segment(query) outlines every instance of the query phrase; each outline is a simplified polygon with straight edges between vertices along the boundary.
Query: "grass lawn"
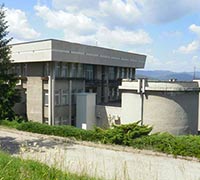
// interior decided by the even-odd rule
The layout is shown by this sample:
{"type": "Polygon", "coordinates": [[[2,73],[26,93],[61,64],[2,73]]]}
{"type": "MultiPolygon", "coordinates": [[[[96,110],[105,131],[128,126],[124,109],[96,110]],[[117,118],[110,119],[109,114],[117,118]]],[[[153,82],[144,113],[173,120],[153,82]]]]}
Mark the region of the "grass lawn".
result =
{"type": "Polygon", "coordinates": [[[9,155],[5,153],[0,151],[0,180],[96,180],[96,178],[91,178],[84,175],[79,175],[68,173],[63,173],[62,171],[55,169],[57,168],[48,167],[48,166],[35,161],[29,160],[24,160],[20,158],[12,157],[9,155]]]}

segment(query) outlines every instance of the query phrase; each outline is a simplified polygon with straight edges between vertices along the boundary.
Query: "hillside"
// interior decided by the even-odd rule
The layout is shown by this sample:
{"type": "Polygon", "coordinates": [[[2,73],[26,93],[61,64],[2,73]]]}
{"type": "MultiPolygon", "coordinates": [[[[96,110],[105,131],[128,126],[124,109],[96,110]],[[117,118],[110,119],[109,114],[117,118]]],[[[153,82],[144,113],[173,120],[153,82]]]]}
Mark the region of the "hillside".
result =
{"type": "MultiPolygon", "coordinates": [[[[144,77],[154,80],[163,80],[176,79],[180,81],[192,81],[194,76],[194,72],[176,72],[160,70],[149,71],[147,70],[137,70],[136,73],[136,78],[140,78],[144,77]]],[[[200,77],[200,72],[196,72],[195,75],[195,79],[199,79],[200,77]]]]}

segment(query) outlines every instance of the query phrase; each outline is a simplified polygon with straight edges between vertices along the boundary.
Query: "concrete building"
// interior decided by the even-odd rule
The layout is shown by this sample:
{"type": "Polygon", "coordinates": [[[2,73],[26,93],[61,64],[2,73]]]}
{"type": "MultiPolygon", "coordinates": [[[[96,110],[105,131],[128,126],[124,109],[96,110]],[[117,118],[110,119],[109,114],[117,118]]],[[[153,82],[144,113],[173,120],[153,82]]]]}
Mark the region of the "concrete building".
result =
{"type": "Polygon", "coordinates": [[[176,135],[189,134],[197,134],[200,129],[198,126],[199,122],[199,82],[184,82],[170,81],[172,82],[164,81],[149,81],[146,79],[140,79],[138,80],[123,80],[122,85],[118,87],[121,91],[122,97],[122,101],[121,106],[116,107],[108,106],[97,106],[97,117],[100,117],[99,121],[104,123],[104,125],[112,123],[116,123],[125,124],[135,122],[141,120],[141,124],[147,124],[153,126],[153,132],[168,132],[176,135]]]}
{"type": "Polygon", "coordinates": [[[52,125],[69,124],[85,129],[91,129],[94,125],[102,127],[109,127],[112,123],[119,124],[123,124],[135,122],[141,120],[142,124],[153,125],[153,132],[168,132],[176,135],[185,134],[196,134],[200,130],[199,95],[200,90],[199,86],[199,82],[157,81],[149,81],[146,79],[135,80],[135,68],[144,68],[146,56],[132,53],[125,52],[93,46],[84,45],[57,40],[50,39],[46,40],[22,43],[12,45],[12,52],[13,72],[19,76],[19,82],[17,87],[21,90],[22,99],[21,103],[16,105],[15,111],[31,120],[52,125]]]}
{"type": "Polygon", "coordinates": [[[47,123],[51,125],[64,124],[69,124],[76,125],[76,97],[77,93],[87,92],[96,93],[96,100],[95,104],[105,104],[112,102],[120,101],[120,94],[118,88],[122,79],[126,78],[131,79],[135,79],[135,68],[144,68],[146,56],[137,54],[120,51],[93,46],[89,46],[80,44],[67,42],[58,40],[49,39],[47,40],[37,41],[24,43],[14,44],[11,47],[11,59],[13,63],[13,72],[17,74],[20,78],[18,86],[21,90],[22,98],[22,102],[15,107],[16,112],[25,116],[30,120],[37,121],[43,123],[47,123]]]}
{"type": "Polygon", "coordinates": [[[177,82],[147,81],[143,80],[127,82],[125,81],[121,83],[123,84],[119,87],[122,91],[122,123],[128,123],[135,120],[141,120],[143,124],[148,124],[154,127],[153,132],[161,132],[166,131],[176,135],[185,134],[197,134],[198,130],[198,115],[199,107],[198,109],[199,99],[199,86],[197,82],[177,82]]]}

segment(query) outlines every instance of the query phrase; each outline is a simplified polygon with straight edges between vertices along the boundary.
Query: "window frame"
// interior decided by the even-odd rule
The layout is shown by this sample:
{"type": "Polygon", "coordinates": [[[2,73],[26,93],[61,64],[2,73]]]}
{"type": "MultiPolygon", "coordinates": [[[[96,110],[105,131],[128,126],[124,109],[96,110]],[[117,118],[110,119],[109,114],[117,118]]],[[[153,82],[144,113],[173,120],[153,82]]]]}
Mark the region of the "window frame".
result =
{"type": "Polygon", "coordinates": [[[44,106],[49,106],[49,94],[48,90],[44,90],[44,106]],[[47,103],[46,104],[46,102],[47,102],[47,103]]]}
{"type": "Polygon", "coordinates": [[[60,91],[61,90],[55,90],[54,97],[54,102],[55,106],[57,106],[61,105],[60,91]],[[58,100],[58,101],[57,102],[57,100],[58,100]]]}

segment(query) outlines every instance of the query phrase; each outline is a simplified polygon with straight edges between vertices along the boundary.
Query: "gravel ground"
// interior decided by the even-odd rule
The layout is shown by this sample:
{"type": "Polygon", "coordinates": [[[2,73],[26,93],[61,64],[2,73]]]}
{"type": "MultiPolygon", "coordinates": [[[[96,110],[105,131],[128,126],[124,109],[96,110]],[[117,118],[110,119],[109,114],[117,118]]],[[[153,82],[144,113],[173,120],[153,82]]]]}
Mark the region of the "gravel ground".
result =
{"type": "Polygon", "coordinates": [[[198,160],[190,158],[183,159],[182,157],[176,159],[171,156],[166,155],[149,151],[145,151],[135,150],[128,147],[104,145],[86,142],[81,142],[66,138],[51,136],[36,134],[0,127],[0,148],[15,156],[19,156],[26,159],[31,159],[40,161],[49,165],[54,166],[65,171],[69,171],[82,174],[86,173],[91,176],[100,177],[104,179],[129,180],[182,180],[200,180],[200,164],[198,160]]]}

